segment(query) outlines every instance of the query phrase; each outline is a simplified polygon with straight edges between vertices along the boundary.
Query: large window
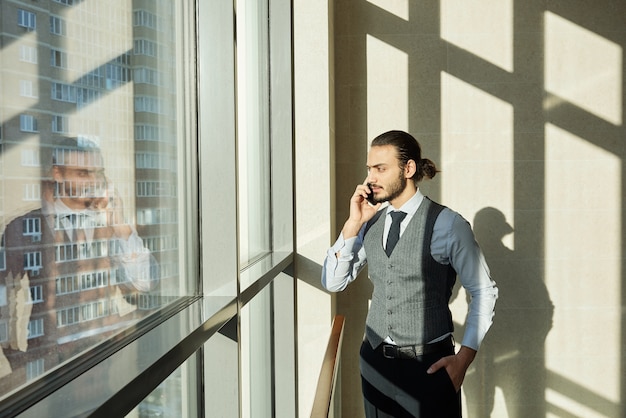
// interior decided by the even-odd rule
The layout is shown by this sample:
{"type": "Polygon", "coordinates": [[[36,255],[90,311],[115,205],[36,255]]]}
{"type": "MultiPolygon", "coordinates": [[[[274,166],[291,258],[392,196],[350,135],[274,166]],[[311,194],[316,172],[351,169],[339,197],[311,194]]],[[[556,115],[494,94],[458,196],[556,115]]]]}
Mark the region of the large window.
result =
{"type": "MultiPolygon", "coordinates": [[[[8,215],[3,226],[0,279],[0,411],[18,411],[20,417],[57,416],[257,416],[295,416],[294,286],[291,271],[294,258],[292,172],[291,2],[287,0],[219,0],[208,2],[153,0],[110,1],[40,0],[37,6],[40,31],[23,30],[29,19],[3,21],[0,33],[10,33],[16,59],[1,62],[2,84],[20,86],[21,95],[0,104],[2,132],[11,132],[2,139],[0,184],[7,192],[16,191],[21,199],[0,199],[0,213],[8,215]]],[[[13,16],[31,4],[30,0],[0,2],[0,12],[13,16]]]]}
{"type": "MultiPolygon", "coordinates": [[[[2,130],[13,134],[3,139],[0,176],[3,191],[19,198],[1,200],[3,252],[7,267],[0,272],[0,284],[8,301],[0,307],[0,317],[6,330],[0,349],[0,411],[4,397],[16,391],[28,393],[29,385],[37,385],[42,376],[65,385],[77,359],[92,358],[113,341],[121,341],[120,348],[167,318],[162,312],[174,312],[198,294],[199,282],[192,263],[180,262],[181,254],[197,263],[197,257],[186,252],[193,239],[186,225],[194,222],[193,212],[179,212],[188,205],[179,199],[178,190],[189,190],[185,182],[194,175],[185,171],[187,150],[194,142],[195,113],[188,108],[195,100],[193,60],[180,59],[194,55],[195,45],[186,28],[194,25],[193,10],[180,2],[135,0],[130,2],[66,1],[41,0],[37,4],[37,16],[30,10],[32,1],[0,2],[0,14],[15,17],[1,21],[0,31],[14,43],[20,59],[1,61],[0,76],[3,86],[18,85],[20,94],[1,102],[2,130]],[[46,25],[33,36],[37,23],[46,25]],[[37,60],[37,54],[50,59],[37,60]]],[[[99,387],[91,387],[87,396],[84,389],[77,392],[76,414],[83,415],[95,403],[99,387]]],[[[72,416],[53,404],[49,405],[57,416],[72,416]]],[[[92,386],[108,385],[107,378],[92,382],[92,386]]],[[[127,370],[132,371],[137,358],[130,357],[127,370]]]]}

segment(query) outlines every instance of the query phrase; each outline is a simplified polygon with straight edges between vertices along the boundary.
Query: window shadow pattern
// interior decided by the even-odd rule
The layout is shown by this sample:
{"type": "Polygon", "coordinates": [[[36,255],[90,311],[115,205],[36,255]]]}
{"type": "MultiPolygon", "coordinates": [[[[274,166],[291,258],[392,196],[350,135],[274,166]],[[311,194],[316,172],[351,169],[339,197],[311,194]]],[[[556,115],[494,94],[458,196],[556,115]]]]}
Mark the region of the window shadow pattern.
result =
{"type": "MultiPolygon", "coordinates": [[[[511,105],[513,109],[513,212],[515,216],[515,231],[498,207],[485,207],[476,214],[473,225],[500,291],[494,325],[468,374],[464,387],[469,417],[493,417],[495,391],[501,392],[508,417],[547,416],[580,416],[547,398],[548,391],[600,416],[615,417],[624,415],[621,403],[599,389],[595,391],[546,366],[545,340],[551,331],[556,308],[545,283],[546,185],[545,124],[552,124],[615,156],[622,163],[624,159],[625,124],[612,124],[546,89],[544,84],[545,56],[544,19],[547,12],[560,16],[618,45],[623,53],[626,45],[624,2],[601,1],[592,5],[584,2],[530,1],[512,1],[513,71],[506,71],[442,38],[440,26],[443,2],[407,1],[408,21],[374,4],[364,0],[359,2],[334,1],[335,85],[338,102],[335,115],[337,136],[336,154],[339,164],[349,141],[356,151],[350,158],[357,158],[366,152],[360,141],[374,133],[368,132],[367,37],[373,37],[408,55],[408,130],[422,140],[430,158],[437,162],[445,158],[441,145],[441,73],[446,73],[511,105]],[[513,233],[513,251],[502,243],[502,238],[513,233]],[[416,43],[417,34],[430,36],[428,42],[416,43]],[[555,101],[559,105],[547,107],[555,101]]],[[[615,375],[622,376],[616,385],[620,400],[626,399],[626,372],[623,355],[615,375]]],[[[360,328],[365,321],[366,309],[356,309],[362,315],[350,316],[351,327],[360,328]]],[[[358,378],[343,376],[344,391],[353,392],[358,378]]],[[[337,184],[337,196],[349,195],[353,183],[346,185],[337,184]]],[[[355,302],[338,294],[338,306],[352,307],[355,302]]],[[[624,176],[625,165],[621,163],[620,195],[626,195],[624,176]]],[[[614,283],[622,283],[625,267],[623,256],[620,260],[620,277],[612,278],[614,283]]],[[[626,327],[622,313],[620,345],[626,345],[626,327]]],[[[434,187],[428,189],[429,195],[437,201],[443,191],[434,187]]],[[[347,365],[356,360],[344,355],[344,365],[351,370],[358,370],[358,365],[347,365]]],[[[626,305],[626,286],[621,286],[620,296],[621,306],[626,305]]],[[[624,91],[622,87],[620,120],[624,121],[624,91]]],[[[625,237],[625,219],[621,216],[619,236],[625,237]]],[[[344,411],[360,407],[355,403],[344,402],[344,411]]],[[[463,324],[456,324],[457,341],[463,332],[463,324]]],[[[621,80],[626,72],[622,59],[621,80]]],[[[574,282],[581,283],[586,279],[581,277],[574,282]]]]}

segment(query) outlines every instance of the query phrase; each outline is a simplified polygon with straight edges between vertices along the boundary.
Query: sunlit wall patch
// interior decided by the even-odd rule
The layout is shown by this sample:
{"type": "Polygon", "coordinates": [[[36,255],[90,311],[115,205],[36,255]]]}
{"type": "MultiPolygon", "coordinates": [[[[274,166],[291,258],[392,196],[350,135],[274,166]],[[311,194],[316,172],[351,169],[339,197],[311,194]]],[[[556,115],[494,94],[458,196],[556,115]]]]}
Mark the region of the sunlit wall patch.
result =
{"type": "Polygon", "coordinates": [[[545,12],[545,63],[544,74],[546,91],[555,95],[544,105],[549,109],[557,106],[563,102],[569,102],[615,125],[622,125],[622,96],[623,82],[622,78],[623,60],[623,50],[619,45],[568,20],[551,12],[545,12]]]}

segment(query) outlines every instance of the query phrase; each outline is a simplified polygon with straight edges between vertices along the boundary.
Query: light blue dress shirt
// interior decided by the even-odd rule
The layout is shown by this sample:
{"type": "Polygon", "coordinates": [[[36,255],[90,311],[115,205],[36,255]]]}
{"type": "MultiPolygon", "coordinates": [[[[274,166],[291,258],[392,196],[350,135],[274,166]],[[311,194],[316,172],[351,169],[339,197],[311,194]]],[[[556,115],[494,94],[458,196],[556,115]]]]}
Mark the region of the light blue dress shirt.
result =
{"type": "MultiPolygon", "coordinates": [[[[470,225],[462,216],[448,208],[444,208],[435,222],[431,242],[431,254],[436,261],[442,264],[451,265],[457,273],[460,282],[471,296],[462,344],[477,351],[492,322],[498,291],[495,283],[492,279],[483,254],[475,239],[470,225]]],[[[327,290],[335,292],[344,290],[358,275],[367,262],[363,241],[365,230],[364,224],[357,236],[346,239],[341,234],[333,246],[328,250],[322,272],[322,284],[327,290]]],[[[415,195],[398,209],[390,205],[380,210],[386,210],[384,231],[382,241],[384,247],[391,223],[390,211],[398,210],[408,213],[401,224],[400,237],[425,197],[418,189],[415,195]]]]}

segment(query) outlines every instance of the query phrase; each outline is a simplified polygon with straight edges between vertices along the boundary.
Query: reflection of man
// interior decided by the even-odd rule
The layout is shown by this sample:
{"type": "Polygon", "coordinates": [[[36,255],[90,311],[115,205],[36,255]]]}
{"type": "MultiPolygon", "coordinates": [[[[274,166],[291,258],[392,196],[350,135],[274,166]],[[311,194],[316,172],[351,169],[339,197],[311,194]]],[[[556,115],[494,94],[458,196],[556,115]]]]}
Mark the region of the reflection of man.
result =
{"type": "Polygon", "coordinates": [[[360,363],[366,416],[371,417],[461,417],[460,388],[466,372],[491,324],[497,291],[469,225],[460,215],[428,199],[419,192],[418,183],[423,177],[431,178],[438,172],[433,162],[422,158],[419,144],[411,135],[400,131],[391,131],[374,138],[368,157],[368,175],[364,184],[358,185],[350,201],[350,215],[338,240],[328,251],[322,275],[323,286],[332,291],[341,291],[356,278],[366,261],[374,288],[366,325],[366,337],[361,347],[360,363]],[[461,283],[473,296],[461,349],[455,353],[452,337],[453,325],[448,305],[457,273],[461,283]],[[386,209],[380,210],[382,202],[390,202],[386,209]]]}
{"type": "Polygon", "coordinates": [[[56,214],[57,226],[65,230],[69,238],[86,243],[79,248],[90,252],[94,240],[112,240],[113,253],[108,255],[116,258],[115,264],[123,268],[122,272],[137,290],[149,291],[153,284],[150,268],[151,255],[149,251],[143,247],[143,242],[132,226],[124,222],[122,202],[115,190],[111,187],[105,176],[102,156],[96,145],[83,140],[80,147],[57,148],[54,152],[52,174],[55,187],[55,199],[50,212],[56,214]],[[77,238],[83,231],[86,236],[77,238]]]}
{"type": "Polygon", "coordinates": [[[6,271],[0,272],[0,284],[5,286],[7,294],[7,306],[1,308],[2,317],[9,320],[9,340],[3,347],[10,364],[8,371],[6,361],[0,375],[12,372],[16,381],[8,383],[6,377],[0,384],[0,393],[42,373],[97,342],[139,315],[137,307],[141,293],[153,290],[158,280],[158,266],[133,227],[124,221],[122,202],[105,175],[101,152],[92,141],[66,138],[53,149],[51,174],[52,182],[42,181],[42,207],[14,220],[6,227],[3,238],[6,256],[6,271]],[[24,366],[24,371],[16,372],[24,366]]]}

